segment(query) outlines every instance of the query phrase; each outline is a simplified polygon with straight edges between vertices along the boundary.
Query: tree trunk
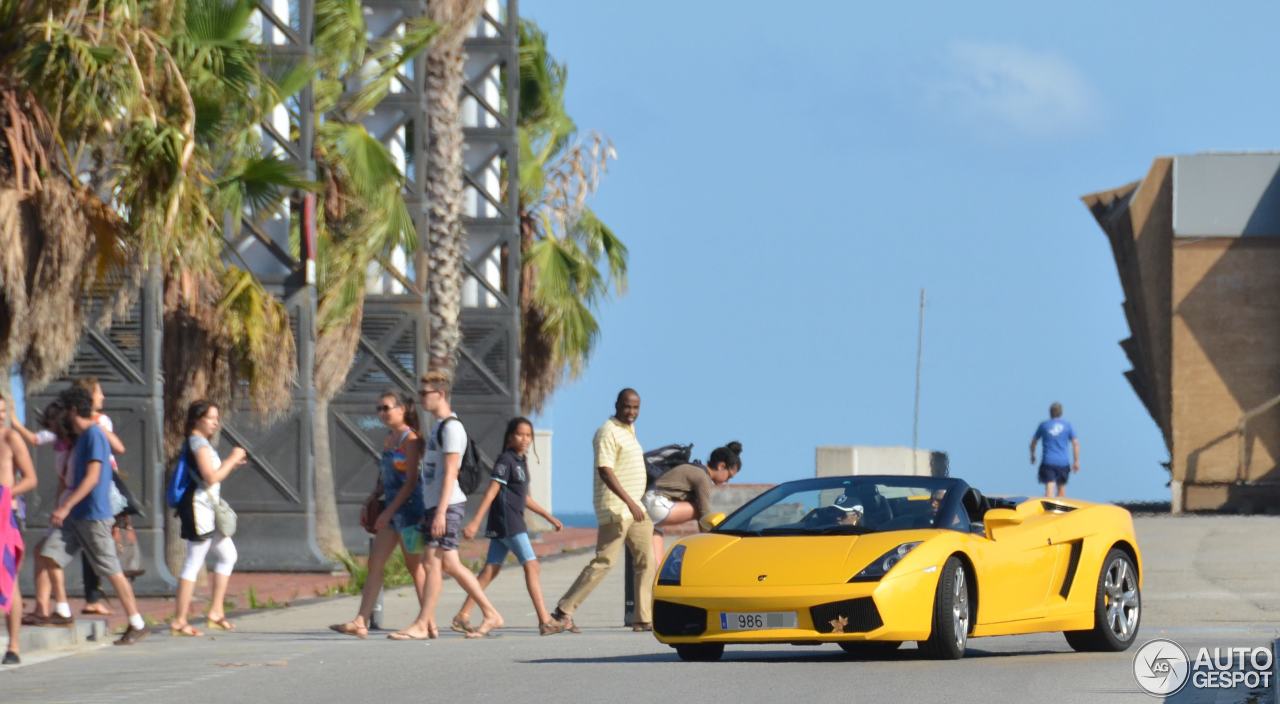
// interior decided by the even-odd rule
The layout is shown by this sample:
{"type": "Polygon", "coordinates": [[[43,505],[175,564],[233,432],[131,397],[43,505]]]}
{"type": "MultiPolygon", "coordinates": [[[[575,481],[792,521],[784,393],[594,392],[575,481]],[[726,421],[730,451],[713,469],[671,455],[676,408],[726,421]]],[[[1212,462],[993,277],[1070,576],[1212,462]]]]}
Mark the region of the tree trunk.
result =
{"type": "Polygon", "coordinates": [[[329,432],[329,399],[318,393],[315,402],[315,412],[312,418],[312,433],[313,439],[316,542],[323,554],[333,558],[346,553],[339,519],[329,432]]]}
{"type": "MultiPolygon", "coordinates": [[[[228,356],[223,345],[199,314],[202,302],[199,297],[207,294],[196,275],[185,272],[170,271],[165,275],[163,299],[163,331],[161,359],[164,380],[163,443],[165,467],[173,467],[185,438],[186,413],[191,402],[207,398],[226,410],[230,400],[231,372],[228,356]]],[[[179,574],[185,553],[185,545],[179,535],[179,522],[172,511],[165,511],[166,561],[172,574],[179,574]]]]}
{"type": "Polygon", "coordinates": [[[465,54],[463,42],[481,7],[479,0],[437,0],[428,4],[429,17],[444,28],[427,52],[425,62],[427,101],[428,164],[426,191],[429,207],[428,236],[428,318],[429,324],[428,369],[453,373],[461,340],[461,294],[466,246],[462,222],[464,195],[463,129],[460,106],[465,77],[465,54]]]}
{"type": "MultiPolygon", "coordinates": [[[[363,301],[354,308],[345,324],[329,327],[318,331],[313,369],[313,384],[315,395],[315,413],[312,419],[315,515],[316,544],[326,556],[335,557],[346,553],[338,511],[328,419],[330,401],[343,390],[359,344],[363,314],[363,301]]],[[[322,320],[330,301],[322,299],[318,307],[322,320]]]]}

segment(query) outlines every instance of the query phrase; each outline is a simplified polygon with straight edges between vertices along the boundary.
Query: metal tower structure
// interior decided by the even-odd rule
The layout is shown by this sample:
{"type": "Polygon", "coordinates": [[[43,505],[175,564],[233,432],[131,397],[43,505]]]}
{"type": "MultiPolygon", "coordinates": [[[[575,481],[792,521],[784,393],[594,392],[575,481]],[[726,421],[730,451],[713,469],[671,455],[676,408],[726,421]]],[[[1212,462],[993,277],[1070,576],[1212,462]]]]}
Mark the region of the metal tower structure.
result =
{"type": "MultiPolygon", "coordinates": [[[[466,230],[468,245],[464,290],[463,343],[455,376],[454,406],[482,451],[495,456],[506,420],[517,411],[519,315],[518,301],[519,251],[516,124],[518,25],[516,0],[488,0],[464,44],[467,54],[463,107],[465,134],[466,230]]],[[[374,483],[383,430],[371,411],[381,391],[392,387],[416,396],[416,379],[426,367],[427,209],[425,186],[428,171],[424,58],[420,57],[400,70],[389,94],[363,122],[371,134],[386,144],[406,175],[406,198],[422,241],[419,251],[401,253],[370,268],[360,345],[344,390],[331,403],[330,431],[336,487],[345,540],[350,549],[362,548],[366,538],[357,521],[360,505],[374,483]]],[[[364,0],[371,39],[393,38],[403,33],[405,22],[426,13],[425,0],[364,0]]]]}

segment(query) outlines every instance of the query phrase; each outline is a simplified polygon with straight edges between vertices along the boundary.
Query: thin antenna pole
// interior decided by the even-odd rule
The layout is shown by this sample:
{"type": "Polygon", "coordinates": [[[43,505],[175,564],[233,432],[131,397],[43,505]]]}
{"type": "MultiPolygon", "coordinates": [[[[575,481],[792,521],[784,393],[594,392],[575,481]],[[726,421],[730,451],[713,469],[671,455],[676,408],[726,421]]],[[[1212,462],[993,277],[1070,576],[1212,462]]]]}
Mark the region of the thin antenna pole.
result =
{"type": "Polygon", "coordinates": [[[913,474],[918,473],[918,441],[922,356],[923,348],[924,321],[926,300],[925,288],[920,289],[919,318],[915,379],[915,388],[912,439],[912,446],[913,452],[912,456],[913,474]]]}

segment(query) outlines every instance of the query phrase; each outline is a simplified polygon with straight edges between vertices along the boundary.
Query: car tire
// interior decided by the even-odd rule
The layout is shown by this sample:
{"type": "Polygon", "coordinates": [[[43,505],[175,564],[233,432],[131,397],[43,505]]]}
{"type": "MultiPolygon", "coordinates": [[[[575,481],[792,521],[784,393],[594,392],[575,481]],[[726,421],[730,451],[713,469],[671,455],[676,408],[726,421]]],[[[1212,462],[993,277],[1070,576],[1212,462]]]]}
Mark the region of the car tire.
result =
{"type": "Polygon", "coordinates": [[[901,645],[901,641],[842,641],[837,644],[848,654],[856,656],[868,657],[881,656],[897,650],[901,645]]]}
{"type": "Polygon", "coordinates": [[[1124,551],[1114,548],[1107,553],[1097,580],[1094,614],[1094,628],[1090,630],[1064,632],[1067,642],[1074,650],[1085,652],[1117,652],[1127,650],[1136,638],[1140,624],[1141,610],[1141,597],[1136,568],[1131,557],[1124,551]]]}
{"type": "Polygon", "coordinates": [[[724,644],[685,644],[674,646],[680,659],[689,662],[705,662],[718,661],[722,657],[724,650],[724,644]]]}
{"type": "Polygon", "coordinates": [[[931,637],[918,643],[920,649],[926,657],[943,660],[958,659],[964,655],[972,619],[968,586],[969,576],[961,560],[953,556],[946,561],[939,579],[934,604],[931,637]]]}

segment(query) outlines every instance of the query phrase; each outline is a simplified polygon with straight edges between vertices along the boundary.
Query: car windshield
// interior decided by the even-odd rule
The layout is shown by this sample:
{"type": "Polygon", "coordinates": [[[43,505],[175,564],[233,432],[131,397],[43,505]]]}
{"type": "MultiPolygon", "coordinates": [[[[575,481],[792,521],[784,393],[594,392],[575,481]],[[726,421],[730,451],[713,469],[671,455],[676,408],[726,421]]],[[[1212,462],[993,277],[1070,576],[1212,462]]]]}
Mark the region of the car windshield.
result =
{"type": "Polygon", "coordinates": [[[785,535],[822,535],[855,534],[925,528],[950,527],[953,502],[948,500],[960,484],[959,480],[909,476],[859,476],[809,479],[780,484],[747,503],[718,526],[714,532],[750,536],[785,535]]]}

